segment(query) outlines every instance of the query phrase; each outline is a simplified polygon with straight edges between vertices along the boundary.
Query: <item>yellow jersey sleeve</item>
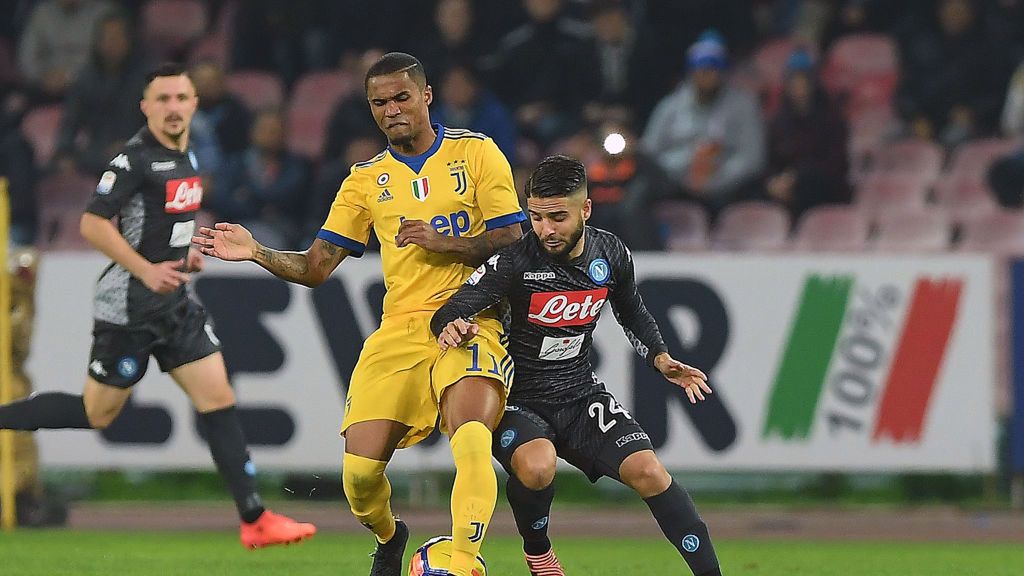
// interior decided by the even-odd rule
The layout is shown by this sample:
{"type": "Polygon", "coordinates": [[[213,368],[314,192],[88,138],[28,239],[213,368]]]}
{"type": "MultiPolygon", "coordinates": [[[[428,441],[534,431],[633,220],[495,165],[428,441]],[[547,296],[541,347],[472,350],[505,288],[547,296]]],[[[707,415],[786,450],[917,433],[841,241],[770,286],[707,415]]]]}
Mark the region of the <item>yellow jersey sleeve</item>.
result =
{"type": "Polygon", "coordinates": [[[486,230],[490,230],[525,221],[526,218],[521,209],[516,191],[511,168],[506,158],[491,138],[486,138],[480,146],[477,161],[478,178],[476,183],[477,191],[477,202],[483,216],[486,230]]]}
{"type": "Polygon", "coordinates": [[[349,175],[343,182],[332,205],[326,221],[317,235],[318,238],[349,250],[354,257],[360,257],[365,250],[373,220],[366,198],[367,187],[363,182],[365,176],[357,171],[354,165],[349,175]]]}

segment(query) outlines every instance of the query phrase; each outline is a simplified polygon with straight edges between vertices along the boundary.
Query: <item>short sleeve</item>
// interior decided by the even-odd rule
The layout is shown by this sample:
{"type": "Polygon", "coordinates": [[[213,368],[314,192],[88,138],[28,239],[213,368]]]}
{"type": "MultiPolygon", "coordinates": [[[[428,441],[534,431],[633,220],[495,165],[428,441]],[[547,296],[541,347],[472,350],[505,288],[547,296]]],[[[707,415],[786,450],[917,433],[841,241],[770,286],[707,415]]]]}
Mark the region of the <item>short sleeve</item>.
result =
{"type": "Polygon", "coordinates": [[[126,202],[136,193],[143,180],[142,172],[143,168],[141,161],[133,163],[127,152],[122,152],[110,161],[106,169],[102,174],[92,195],[86,207],[86,211],[108,219],[118,214],[126,202]]]}
{"type": "Polygon", "coordinates": [[[484,217],[486,229],[491,230],[524,221],[527,219],[521,209],[516,191],[511,168],[506,158],[491,138],[483,140],[478,158],[476,190],[478,205],[484,217]]]}
{"type": "Polygon", "coordinates": [[[326,221],[317,235],[318,238],[348,250],[356,257],[363,255],[373,222],[371,213],[366,201],[366,193],[359,185],[359,179],[354,169],[343,182],[332,205],[326,221]]]}

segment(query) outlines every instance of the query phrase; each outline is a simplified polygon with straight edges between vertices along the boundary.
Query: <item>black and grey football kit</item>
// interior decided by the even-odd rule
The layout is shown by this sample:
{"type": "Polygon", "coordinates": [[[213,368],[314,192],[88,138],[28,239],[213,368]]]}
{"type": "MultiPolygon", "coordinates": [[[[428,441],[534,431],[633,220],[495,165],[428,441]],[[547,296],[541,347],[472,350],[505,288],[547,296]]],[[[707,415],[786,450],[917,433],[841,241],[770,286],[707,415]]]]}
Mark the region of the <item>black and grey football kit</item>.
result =
{"type": "MultiPolygon", "coordinates": [[[[188,293],[184,285],[169,294],[154,293],[115,261],[102,272],[97,284],[94,300],[94,337],[89,366],[89,375],[100,382],[119,387],[131,387],[145,374],[150,354],[156,358],[161,370],[166,372],[219,351],[219,343],[208,324],[205,311],[188,293]]],[[[106,218],[118,217],[119,230],[131,247],[152,263],[186,259],[195,229],[195,216],[200,206],[203,190],[193,153],[169,149],[159,143],[147,127],[143,127],[110,162],[86,208],[87,212],[106,218]]]]}
{"type": "Polygon", "coordinates": [[[590,359],[593,329],[606,304],[610,305],[636,351],[652,364],[655,356],[667,350],[655,321],[645,307],[637,290],[631,254],[617,236],[597,228],[585,227],[583,254],[565,263],[549,256],[532,231],[491,257],[434,316],[430,325],[436,335],[455,318],[469,318],[507,298],[511,314],[508,350],[515,362],[515,377],[505,414],[494,434],[494,455],[511,474],[511,457],[517,447],[536,438],[548,438],[555,445],[558,455],[587,474],[593,482],[605,475],[617,479],[619,466],[627,456],[641,450],[653,450],[648,435],[595,376],[590,359]]]}

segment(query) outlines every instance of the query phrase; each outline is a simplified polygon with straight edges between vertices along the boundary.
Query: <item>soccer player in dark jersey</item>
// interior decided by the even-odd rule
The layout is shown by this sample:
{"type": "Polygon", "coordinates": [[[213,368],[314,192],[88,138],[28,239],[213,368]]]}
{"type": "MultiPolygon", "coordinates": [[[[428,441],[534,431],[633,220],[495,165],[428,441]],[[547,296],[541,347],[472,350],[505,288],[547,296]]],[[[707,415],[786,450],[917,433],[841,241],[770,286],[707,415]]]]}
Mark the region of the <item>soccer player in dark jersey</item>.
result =
{"type": "Polygon", "coordinates": [[[110,162],[81,218],[80,229],[84,238],[113,261],[98,279],[94,300],[94,337],[83,395],[58,392],[40,393],[0,407],[0,429],[25,430],[50,429],[105,429],[115,420],[147,369],[150,355],[155,357],[161,370],[168,372],[195,405],[215,463],[230,488],[241,518],[241,543],[248,548],[296,542],[314,535],[315,526],[299,522],[265,509],[256,490],[255,469],[249,455],[218,340],[207,321],[205,310],[185,292],[190,273],[202,269],[203,255],[189,249],[203,192],[194,154],[189,147],[189,125],[198,103],[194,87],[183,66],[165,63],[148,76],[140,106],[148,121],[110,162]],[[117,215],[117,226],[110,220],[117,215]]]}
{"type": "Polygon", "coordinates": [[[675,360],[668,352],[656,324],[638,294],[630,251],[614,234],[584,225],[591,212],[585,170],[579,160],[555,155],[542,161],[526,184],[527,205],[533,231],[492,256],[433,317],[430,326],[443,350],[464,346],[472,348],[477,330],[473,320],[478,313],[507,301],[511,323],[509,351],[514,363],[514,383],[503,419],[493,434],[493,453],[510,475],[506,491],[524,546],[528,567],[534,576],[564,575],[547,536],[557,456],[578,468],[594,481],[605,475],[631,487],[645,500],[668,540],[677,548],[695,575],[706,576],[722,574],[707,529],[687,492],[672,479],[654,452],[649,436],[595,376],[590,359],[593,330],[606,302],[612,305],[614,314],[637,352],[670,381],[682,387],[693,404],[712,391],[701,371],[675,360]]]}

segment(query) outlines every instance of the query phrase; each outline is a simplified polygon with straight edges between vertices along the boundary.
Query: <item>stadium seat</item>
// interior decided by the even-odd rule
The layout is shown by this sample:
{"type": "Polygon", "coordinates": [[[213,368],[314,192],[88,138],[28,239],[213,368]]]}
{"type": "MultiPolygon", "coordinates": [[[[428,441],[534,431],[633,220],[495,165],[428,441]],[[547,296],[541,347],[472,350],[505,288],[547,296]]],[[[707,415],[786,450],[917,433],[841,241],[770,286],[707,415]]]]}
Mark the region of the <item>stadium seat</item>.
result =
{"type": "Polygon", "coordinates": [[[32,146],[35,154],[35,162],[37,166],[47,166],[52,158],[56,148],[59,127],[63,113],[63,106],[58,104],[33,108],[23,119],[21,125],[21,131],[32,146]]]}
{"type": "Polygon", "coordinates": [[[284,99],[284,86],[282,81],[273,73],[258,71],[241,71],[228,74],[225,79],[228,90],[242,101],[251,111],[257,111],[262,109],[281,106],[284,99]]]}
{"type": "Polygon", "coordinates": [[[961,180],[965,179],[973,183],[980,183],[985,181],[987,171],[994,161],[1019,149],[1022,144],[1012,139],[1001,139],[994,138],[969,141],[959,145],[953,152],[946,175],[951,178],[961,180]]]}
{"type": "Polygon", "coordinates": [[[685,201],[667,201],[658,204],[655,208],[655,218],[659,225],[660,230],[664,239],[666,249],[670,251],[693,251],[707,249],[709,241],[708,230],[709,226],[707,211],[697,203],[685,201]]]}
{"type": "Polygon", "coordinates": [[[992,252],[1003,255],[1024,255],[1024,212],[1008,210],[996,210],[991,213],[974,218],[964,223],[961,241],[957,248],[966,251],[992,252]]]}
{"type": "Polygon", "coordinates": [[[730,250],[779,250],[787,247],[791,222],[789,212],[778,204],[761,201],[745,201],[726,206],[720,213],[713,235],[713,248],[730,250]]]}
{"type": "Polygon", "coordinates": [[[796,230],[794,248],[798,250],[819,252],[832,251],[858,251],[866,248],[869,231],[869,224],[867,218],[853,206],[837,204],[835,205],[824,205],[811,208],[801,216],[796,230]]]}
{"type": "Polygon", "coordinates": [[[290,150],[314,159],[320,158],[326,134],[326,128],[335,105],[349,90],[351,83],[348,76],[335,72],[318,72],[305,75],[297,81],[288,105],[288,145],[290,150]]]}
{"type": "Polygon", "coordinates": [[[943,251],[949,248],[951,236],[951,227],[947,215],[939,209],[901,210],[888,210],[880,213],[877,218],[877,233],[871,244],[873,249],[880,251],[943,251]]]}
{"type": "Polygon", "coordinates": [[[884,145],[879,149],[871,169],[871,173],[893,173],[912,174],[926,182],[930,186],[937,180],[942,168],[944,157],[942,148],[938,144],[929,141],[914,139],[904,139],[884,145]]]}
{"type": "Polygon", "coordinates": [[[961,224],[971,219],[991,213],[997,209],[997,204],[991,191],[985,183],[972,182],[968,179],[943,178],[936,186],[936,194],[939,205],[943,208],[954,223],[961,224]]]}
{"type": "Polygon", "coordinates": [[[38,242],[40,248],[48,250],[66,250],[88,249],[88,245],[79,233],[79,220],[87,202],[97,184],[97,179],[92,176],[75,172],[68,173],[56,173],[40,181],[35,189],[40,212],[38,242]]]}
{"type": "Polygon", "coordinates": [[[229,47],[227,37],[219,32],[208,34],[197,41],[188,56],[188,61],[191,66],[201,62],[208,61],[218,64],[223,69],[228,69],[230,65],[229,47]]]}
{"type": "Polygon", "coordinates": [[[923,208],[926,203],[928,179],[918,174],[912,173],[882,173],[872,172],[861,182],[856,187],[854,193],[854,203],[861,210],[868,214],[874,214],[891,210],[911,210],[923,208]]]}
{"type": "Polygon", "coordinates": [[[877,105],[854,110],[848,115],[849,127],[848,153],[850,162],[850,183],[860,182],[870,170],[873,161],[879,149],[884,146],[884,142],[898,130],[899,123],[890,105],[877,105]]]}
{"type": "Polygon", "coordinates": [[[180,52],[204,33],[208,22],[205,4],[199,0],[149,0],[142,8],[141,21],[142,37],[148,50],[159,59],[175,57],[180,52]]]}
{"type": "Polygon", "coordinates": [[[833,93],[840,93],[853,89],[866,80],[874,78],[891,78],[899,73],[898,51],[896,43],[889,36],[878,34],[853,34],[837,39],[826,55],[822,74],[825,85],[833,93]]]}

